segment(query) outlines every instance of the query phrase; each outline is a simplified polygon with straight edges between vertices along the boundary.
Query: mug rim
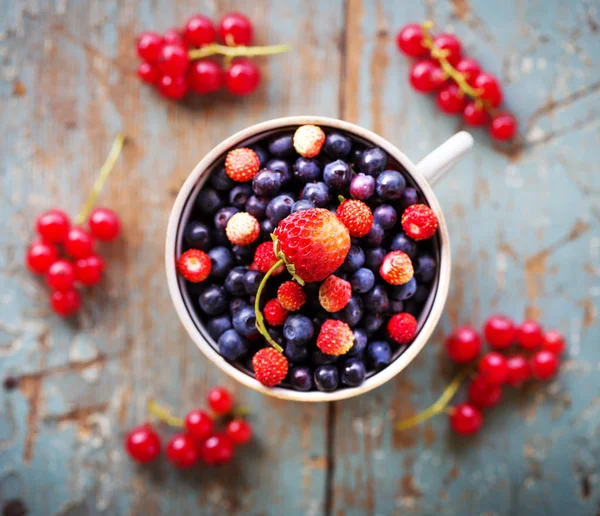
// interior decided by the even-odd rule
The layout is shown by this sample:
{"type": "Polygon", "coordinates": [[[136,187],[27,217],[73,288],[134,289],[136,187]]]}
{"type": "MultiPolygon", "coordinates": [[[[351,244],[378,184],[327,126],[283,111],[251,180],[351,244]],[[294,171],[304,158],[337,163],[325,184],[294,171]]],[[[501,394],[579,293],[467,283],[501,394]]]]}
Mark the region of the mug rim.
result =
{"type": "Polygon", "coordinates": [[[372,390],[387,382],[407,367],[421,351],[427,343],[439,321],[448,296],[451,270],[451,253],[447,225],[439,203],[431,187],[412,161],[392,143],[373,132],[355,124],[333,118],[317,116],[291,116],[273,119],[250,126],[237,132],[214,147],[194,168],[184,182],[176,198],[168,220],[165,247],[165,267],[170,296],[179,318],[191,339],[210,361],[229,376],[247,387],[267,395],[281,399],[308,402],[336,401],[354,397],[372,390]],[[186,203],[197,184],[214,163],[242,142],[264,132],[307,124],[311,124],[348,132],[382,149],[403,166],[412,179],[418,186],[438,219],[439,257],[438,275],[434,283],[435,292],[427,314],[417,337],[398,357],[385,368],[365,380],[360,386],[343,388],[332,392],[312,391],[304,392],[282,387],[266,387],[253,377],[230,363],[213,348],[194,323],[186,305],[180,288],[176,266],[177,236],[186,203]]]}

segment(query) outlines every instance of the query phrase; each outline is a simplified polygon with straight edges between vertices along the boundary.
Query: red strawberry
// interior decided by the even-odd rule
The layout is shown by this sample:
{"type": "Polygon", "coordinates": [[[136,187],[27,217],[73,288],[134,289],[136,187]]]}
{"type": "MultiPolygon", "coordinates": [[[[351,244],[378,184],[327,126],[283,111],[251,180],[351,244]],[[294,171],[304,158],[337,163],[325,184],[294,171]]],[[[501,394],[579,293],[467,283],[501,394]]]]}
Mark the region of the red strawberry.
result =
{"type": "Polygon", "coordinates": [[[432,209],[423,204],[415,204],[406,208],[401,219],[402,226],[407,235],[414,240],[424,240],[433,236],[438,228],[438,220],[432,209]]]}
{"type": "Polygon", "coordinates": [[[352,199],[350,200],[343,200],[337,210],[337,216],[348,229],[351,237],[363,237],[370,231],[373,224],[373,215],[371,210],[368,205],[361,201],[352,199]]]}
{"type": "Polygon", "coordinates": [[[305,125],[299,127],[296,131],[293,138],[293,144],[296,151],[302,156],[306,158],[311,158],[318,155],[325,141],[325,135],[322,129],[314,125],[305,125]]]}
{"type": "Polygon", "coordinates": [[[278,299],[275,298],[268,301],[263,309],[265,318],[271,326],[282,326],[287,318],[288,312],[282,305],[278,299]]]}
{"type": "Polygon", "coordinates": [[[226,234],[230,242],[235,245],[247,246],[254,242],[260,236],[260,225],[257,219],[253,216],[245,212],[238,212],[231,217],[227,223],[226,230],[226,234]]]}
{"type": "Polygon", "coordinates": [[[182,254],[177,262],[177,266],[178,270],[186,280],[195,283],[203,282],[210,274],[212,266],[210,258],[205,252],[195,249],[190,249],[182,254]]]}
{"type": "Polygon", "coordinates": [[[337,312],[343,309],[348,303],[352,295],[352,288],[350,282],[342,279],[334,275],[330,275],[321,285],[319,289],[319,302],[324,309],[329,312],[337,312]]]}
{"type": "Polygon", "coordinates": [[[297,311],[306,303],[306,294],[300,285],[293,281],[286,281],[278,288],[277,297],[283,307],[284,308],[289,311],[297,311]]]}
{"type": "Polygon", "coordinates": [[[381,277],[388,283],[394,285],[403,285],[412,279],[414,272],[412,262],[409,256],[405,253],[399,250],[395,250],[388,253],[384,258],[379,270],[381,277]]]}
{"type": "Polygon", "coordinates": [[[239,182],[251,181],[260,169],[260,162],[258,156],[252,149],[246,148],[239,148],[228,152],[225,162],[225,169],[228,176],[233,180],[239,182]]]}
{"type": "MultiPolygon", "coordinates": [[[[258,270],[266,274],[270,269],[278,260],[275,254],[273,242],[263,242],[256,249],[254,257],[254,263],[257,269],[258,270]]],[[[279,275],[285,268],[283,264],[276,268],[272,275],[279,275]]]]}
{"type": "Polygon", "coordinates": [[[284,380],[288,371],[288,362],[286,358],[282,353],[271,347],[267,347],[260,350],[253,356],[252,363],[256,379],[266,386],[271,387],[276,386],[284,380]]]}
{"type": "Polygon", "coordinates": [[[397,313],[389,319],[387,327],[389,336],[396,342],[400,344],[407,344],[413,341],[416,334],[417,326],[417,321],[410,313],[397,313]]]}
{"type": "Polygon", "coordinates": [[[345,354],[351,349],[354,343],[354,335],[349,325],[341,321],[329,319],[324,322],[319,333],[317,340],[317,347],[324,353],[331,355],[337,356],[345,354]]]}

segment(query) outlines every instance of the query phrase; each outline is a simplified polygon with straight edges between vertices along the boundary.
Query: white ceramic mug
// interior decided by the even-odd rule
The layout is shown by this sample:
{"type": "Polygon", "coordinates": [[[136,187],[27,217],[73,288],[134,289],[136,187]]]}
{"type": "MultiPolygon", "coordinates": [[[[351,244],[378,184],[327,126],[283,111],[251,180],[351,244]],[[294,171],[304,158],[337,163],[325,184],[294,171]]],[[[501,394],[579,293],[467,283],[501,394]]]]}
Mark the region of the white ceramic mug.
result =
{"type": "Polygon", "coordinates": [[[198,347],[214,365],[244,385],[262,393],[282,399],[308,402],[331,401],[350,398],[369,391],[385,383],[405,368],[425,346],[441,316],[447,297],[451,273],[451,257],[449,237],[445,220],[437,199],[431,188],[473,145],[473,139],[467,131],[457,133],[415,165],[407,156],[391,143],[374,133],[356,125],[335,119],[315,116],[296,116],[276,119],[254,125],[235,134],[212,149],[195,167],[184,183],[176,199],[168,222],[165,257],[168,286],[176,311],[189,335],[198,347]],[[195,311],[184,285],[185,281],[177,275],[176,260],[181,253],[184,226],[190,215],[197,195],[212,171],[222,165],[226,153],[233,148],[251,145],[266,138],[271,134],[287,130],[292,131],[299,125],[314,124],[325,129],[345,132],[370,145],[379,147],[404,168],[438,218],[439,224],[438,239],[438,273],[418,321],[418,333],[414,341],[394,360],[384,369],[371,375],[358,387],[344,388],[331,392],[310,391],[303,392],[281,387],[267,388],[242,369],[224,359],[218,352],[216,343],[204,328],[195,311]]]}

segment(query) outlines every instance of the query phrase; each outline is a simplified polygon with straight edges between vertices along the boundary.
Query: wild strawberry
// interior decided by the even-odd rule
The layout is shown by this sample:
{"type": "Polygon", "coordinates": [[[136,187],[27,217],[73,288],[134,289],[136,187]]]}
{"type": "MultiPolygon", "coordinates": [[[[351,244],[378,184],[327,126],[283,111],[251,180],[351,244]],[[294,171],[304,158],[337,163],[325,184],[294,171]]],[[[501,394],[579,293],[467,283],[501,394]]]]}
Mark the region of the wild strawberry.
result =
{"type": "Polygon", "coordinates": [[[373,224],[373,215],[371,210],[367,204],[359,200],[349,199],[351,200],[343,200],[337,210],[337,216],[348,229],[351,237],[363,237],[370,231],[373,224]]]}
{"type": "Polygon", "coordinates": [[[277,292],[277,297],[283,308],[289,311],[297,311],[306,303],[306,295],[302,287],[297,283],[293,281],[285,281],[279,288],[277,292]]]}
{"type": "Polygon", "coordinates": [[[288,371],[288,362],[286,358],[282,353],[271,347],[267,347],[260,350],[253,356],[252,363],[256,379],[264,385],[270,387],[276,386],[284,380],[288,371]]]}
{"type": "Polygon", "coordinates": [[[230,242],[235,245],[247,246],[254,242],[260,236],[260,225],[257,219],[248,213],[244,212],[238,212],[231,217],[227,223],[226,228],[226,235],[230,242]]]}
{"type": "Polygon", "coordinates": [[[322,324],[317,340],[317,347],[325,354],[337,356],[346,354],[352,347],[354,343],[354,335],[352,330],[346,322],[329,319],[322,324]]]}
{"type": "Polygon", "coordinates": [[[225,162],[225,169],[228,176],[233,180],[239,182],[244,182],[252,180],[260,168],[260,162],[258,156],[252,149],[246,148],[239,148],[228,152],[225,162]]]}
{"type": "Polygon", "coordinates": [[[402,226],[407,235],[414,240],[424,240],[433,236],[438,228],[438,220],[432,209],[423,204],[415,204],[408,207],[404,212],[401,219],[402,226]]]}
{"type": "Polygon", "coordinates": [[[206,280],[210,273],[212,266],[210,258],[205,252],[197,249],[190,249],[181,255],[177,263],[178,270],[186,280],[194,283],[198,283],[206,280]]]}
{"type": "Polygon", "coordinates": [[[388,283],[394,285],[403,285],[413,278],[414,272],[412,262],[409,256],[402,251],[396,250],[388,253],[383,260],[379,270],[381,277],[388,283]]]}
{"type": "Polygon", "coordinates": [[[268,323],[272,326],[282,326],[287,318],[288,312],[282,305],[278,299],[275,298],[270,300],[265,304],[264,310],[264,316],[268,323]]]}
{"type": "MultiPolygon", "coordinates": [[[[260,244],[255,251],[254,260],[257,270],[258,270],[266,274],[270,269],[278,260],[275,254],[273,242],[266,241],[260,244]]],[[[285,268],[283,264],[276,268],[272,275],[276,276],[284,271],[285,268]]]]}
{"type": "Polygon", "coordinates": [[[410,313],[398,313],[391,317],[388,322],[387,328],[389,336],[396,342],[400,344],[407,344],[413,341],[416,334],[417,326],[417,321],[410,313]]]}
{"type": "Polygon", "coordinates": [[[319,301],[322,307],[328,312],[337,312],[343,309],[348,303],[352,295],[352,288],[350,282],[331,274],[321,285],[319,289],[319,301]]]}
{"type": "Polygon", "coordinates": [[[296,131],[293,138],[293,144],[296,151],[302,156],[306,158],[311,158],[318,155],[325,141],[325,135],[323,131],[320,127],[313,125],[305,125],[299,127],[296,131]]]}

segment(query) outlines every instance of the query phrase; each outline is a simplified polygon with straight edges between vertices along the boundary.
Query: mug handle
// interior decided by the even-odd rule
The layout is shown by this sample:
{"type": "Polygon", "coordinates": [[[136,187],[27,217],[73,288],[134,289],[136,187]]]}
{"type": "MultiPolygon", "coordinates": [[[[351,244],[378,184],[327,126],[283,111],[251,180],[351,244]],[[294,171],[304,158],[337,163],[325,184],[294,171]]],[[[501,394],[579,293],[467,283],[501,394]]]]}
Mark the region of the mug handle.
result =
{"type": "Polygon", "coordinates": [[[416,165],[418,172],[423,175],[429,184],[433,185],[439,181],[462,157],[473,145],[474,140],[470,133],[464,131],[460,131],[452,136],[441,145],[426,156],[416,165]]]}

